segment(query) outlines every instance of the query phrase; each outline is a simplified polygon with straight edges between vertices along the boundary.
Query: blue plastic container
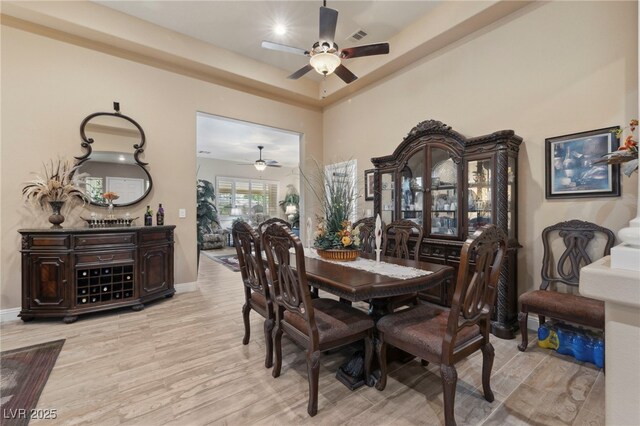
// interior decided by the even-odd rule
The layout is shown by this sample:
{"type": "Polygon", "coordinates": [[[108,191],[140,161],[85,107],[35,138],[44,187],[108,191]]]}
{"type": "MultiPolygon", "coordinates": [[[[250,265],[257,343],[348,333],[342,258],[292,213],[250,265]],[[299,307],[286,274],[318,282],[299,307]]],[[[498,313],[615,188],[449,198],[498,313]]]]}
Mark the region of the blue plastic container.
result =
{"type": "Polygon", "coordinates": [[[593,363],[599,368],[604,368],[604,342],[602,337],[596,334],[583,329],[563,324],[551,325],[545,323],[540,326],[538,330],[538,343],[540,347],[555,349],[559,353],[572,356],[580,361],[593,363]]]}

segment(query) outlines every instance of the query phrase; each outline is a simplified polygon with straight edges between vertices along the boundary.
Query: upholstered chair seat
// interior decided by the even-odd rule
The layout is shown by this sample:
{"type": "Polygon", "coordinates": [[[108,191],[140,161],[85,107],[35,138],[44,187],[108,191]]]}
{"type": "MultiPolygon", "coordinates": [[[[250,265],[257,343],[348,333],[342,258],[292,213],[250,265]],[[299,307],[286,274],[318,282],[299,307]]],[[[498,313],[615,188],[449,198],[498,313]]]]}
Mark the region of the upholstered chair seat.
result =
{"type": "MultiPolygon", "coordinates": [[[[407,352],[414,353],[429,353],[441,358],[442,352],[442,343],[446,333],[450,312],[447,308],[439,309],[434,305],[419,305],[413,308],[402,311],[395,314],[382,317],[377,324],[377,329],[387,336],[402,336],[402,339],[413,348],[407,352]]],[[[460,329],[456,336],[455,347],[461,346],[475,337],[481,338],[480,328],[475,325],[460,329]]],[[[391,337],[386,337],[389,342],[391,337]]]]}
{"type": "Polygon", "coordinates": [[[575,294],[556,292],[544,290],[536,290],[523,294],[520,299],[520,302],[527,305],[529,310],[550,317],[572,318],[579,319],[580,323],[587,326],[604,329],[604,302],[575,294]]]}
{"type": "MultiPolygon", "coordinates": [[[[333,299],[320,298],[311,300],[314,308],[316,327],[317,325],[319,342],[322,345],[345,338],[355,333],[360,333],[372,328],[374,323],[371,317],[365,313],[333,299]]],[[[283,321],[303,333],[307,333],[308,325],[302,316],[285,311],[283,321]]]]}

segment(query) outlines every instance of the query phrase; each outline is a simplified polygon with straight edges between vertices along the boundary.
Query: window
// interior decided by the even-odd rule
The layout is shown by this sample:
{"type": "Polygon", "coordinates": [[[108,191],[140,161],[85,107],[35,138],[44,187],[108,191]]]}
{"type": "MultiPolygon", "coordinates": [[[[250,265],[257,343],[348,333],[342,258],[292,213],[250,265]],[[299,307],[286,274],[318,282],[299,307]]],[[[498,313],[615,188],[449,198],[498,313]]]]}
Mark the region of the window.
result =
{"type": "Polygon", "coordinates": [[[257,213],[263,213],[273,217],[278,215],[278,193],[279,187],[278,182],[270,181],[254,181],[240,178],[218,177],[216,179],[217,190],[216,193],[216,204],[220,215],[225,216],[248,216],[257,213]]]}

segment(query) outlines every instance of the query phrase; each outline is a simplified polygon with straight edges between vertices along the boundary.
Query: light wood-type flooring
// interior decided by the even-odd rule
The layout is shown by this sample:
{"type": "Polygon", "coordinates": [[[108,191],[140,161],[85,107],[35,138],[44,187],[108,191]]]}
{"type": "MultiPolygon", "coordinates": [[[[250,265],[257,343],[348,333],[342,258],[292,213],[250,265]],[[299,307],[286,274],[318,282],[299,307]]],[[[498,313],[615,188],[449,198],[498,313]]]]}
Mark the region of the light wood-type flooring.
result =
{"type": "MultiPolygon", "coordinates": [[[[389,425],[439,424],[443,422],[442,387],[437,366],[422,367],[419,361],[392,365],[387,388],[382,392],[367,386],[352,392],[334,378],[336,369],[353,352],[352,347],[321,357],[318,415],[311,419],[306,412],[308,389],[305,357],[302,350],[283,337],[283,374],[277,379],[272,378],[270,369],[264,369],[264,337],[261,317],[251,312],[252,337],[248,346],[242,346],[243,327],[241,313],[243,292],[239,275],[202,255],[197,291],[178,294],[173,298],[149,304],[141,313],[125,310],[81,317],[76,323],[66,325],[60,321],[13,322],[1,326],[2,351],[61,338],[67,339],[38,403],[38,409],[56,409],[59,415],[55,421],[32,421],[31,424],[98,425],[197,425],[201,424],[258,425],[310,424],[389,425]]],[[[492,376],[492,387],[496,397],[493,403],[484,401],[481,390],[481,353],[459,363],[455,413],[459,425],[563,425],[604,424],[604,373],[594,367],[537,347],[533,334],[529,349],[522,354],[516,347],[518,340],[492,339],[496,356],[492,376]]]]}

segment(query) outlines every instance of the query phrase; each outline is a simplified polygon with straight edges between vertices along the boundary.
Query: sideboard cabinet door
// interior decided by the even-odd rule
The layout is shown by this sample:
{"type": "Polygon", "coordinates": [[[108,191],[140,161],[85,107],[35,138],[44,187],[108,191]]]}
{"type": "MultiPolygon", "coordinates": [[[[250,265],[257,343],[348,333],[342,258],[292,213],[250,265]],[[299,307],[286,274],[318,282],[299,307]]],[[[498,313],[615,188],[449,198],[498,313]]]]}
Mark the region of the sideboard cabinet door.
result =
{"type": "Polygon", "coordinates": [[[56,254],[46,253],[40,254],[36,253],[32,253],[29,258],[29,287],[30,307],[44,308],[49,309],[67,309],[70,305],[71,301],[68,292],[69,285],[68,280],[68,276],[69,256],[56,254]]]}
{"type": "Polygon", "coordinates": [[[143,248],[141,258],[141,296],[143,297],[147,295],[161,290],[165,290],[169,289],[170,283],[169,277],[173,275],[170,265],[170,253],[169,246],[152,246],[143,248]]]}

